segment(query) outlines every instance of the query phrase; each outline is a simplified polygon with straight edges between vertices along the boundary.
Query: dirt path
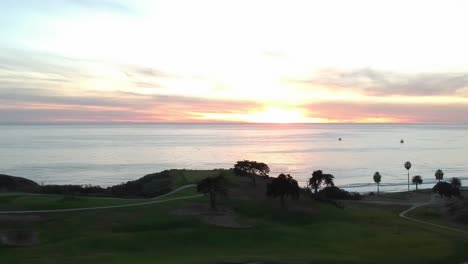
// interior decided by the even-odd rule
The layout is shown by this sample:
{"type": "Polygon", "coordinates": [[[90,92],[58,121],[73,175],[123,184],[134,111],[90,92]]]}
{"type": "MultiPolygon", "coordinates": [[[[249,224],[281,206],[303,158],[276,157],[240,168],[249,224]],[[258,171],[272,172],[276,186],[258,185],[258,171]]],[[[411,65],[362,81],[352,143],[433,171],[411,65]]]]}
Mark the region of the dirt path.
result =
{"type": "Polygon", "coordinates": [[[82,211],[95,210],[108,209],[119,208],[139,206],[166,202],[178,200],[189,199],[203,196],[202,194],[173,198],[162,200],[153,200],[155,199],[164,197],[175,193],[185,189],[196,187],[192,183],[191,185],[187,185],[180,187],[175,190],[163,195],[153,198],[147,200],[151,201],[138,203],[121,205],[105,206],[94,207],[76,208],[59,209],[45,210],[34,210],[12,211],[0,211],[0,214],[20,214],[43,213],[56,213],[67,212],[82,211]]]}

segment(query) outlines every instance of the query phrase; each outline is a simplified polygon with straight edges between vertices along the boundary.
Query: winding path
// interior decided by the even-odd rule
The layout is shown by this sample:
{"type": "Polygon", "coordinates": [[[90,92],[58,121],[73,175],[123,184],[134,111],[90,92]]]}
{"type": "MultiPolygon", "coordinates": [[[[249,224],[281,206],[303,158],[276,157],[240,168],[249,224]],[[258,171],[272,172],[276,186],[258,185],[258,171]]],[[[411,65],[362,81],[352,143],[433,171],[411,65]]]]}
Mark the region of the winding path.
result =
{"type": "Polygon", "coordinates": [[[400,213],[399,216],[403,218],[411,221],[420,223],[433,226],[436,227],[457,232],[468,234],[468,231],[463,230],[446,226],[436,224],[420,220],[407,216],[406,214],[415,209],[419,207],[434,204],[433,202],[430,202],[426,203],[414,204],[413,206],[406,210],[400,213]]]}
{"type": "MultiPolygon", "coordinates": [[[[94,207],[74,208],[61,209],[41,210],[33,210],[11,211],[0,211],[0,214],[21,214],[42,213],[56,213],[67,212],[84,211],[95,210],[108,209],[119,208],[140,206],[160,203],[178,200],[189,199],[203,196],[202,194],[173,198],[162,200],[154,200],[160,198],[165,197],[185,189],[195,187],[194,183],[189,185],[186,185],[178,188],[168,193],[154,198],[147,199],[151,201],[138,203],[121,205],[103,206],[94,207]]],[[[109,199],[121,199],[119,198],[106,198],[109,199]]]]}
{"type": "Polygon", "coordinates": [[[364,204],[383,205],[395,205],[410,206],[409,208],[399,214],[399,217],[415,222],[436,227],[461,233],[468,234],[468,231],[451,227],[436,224],[425,221],[419,220],[415,218],[407,216],[408,213],[420,207],[425,206],[439,204],[443,203],[445,201],[438,199],[437,193],[431,196],[430,201],[425,203],[411,203],[407,202],[385,201],[355,201],[355,202],[364,204]]]}

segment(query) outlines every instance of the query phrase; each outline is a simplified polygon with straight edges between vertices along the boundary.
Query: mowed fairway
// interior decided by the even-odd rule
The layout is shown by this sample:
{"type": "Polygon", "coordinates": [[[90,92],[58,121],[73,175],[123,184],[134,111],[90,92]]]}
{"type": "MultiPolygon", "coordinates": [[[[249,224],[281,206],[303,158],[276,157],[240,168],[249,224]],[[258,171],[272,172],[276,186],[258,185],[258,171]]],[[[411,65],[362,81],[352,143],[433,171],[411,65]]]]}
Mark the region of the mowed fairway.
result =
{"type": "Polygon", "coordinates": [[[362,206],[342,209],[318,203],[310,203],[310,210],[280,209],[276,201],[268,203],[230,198],[223,201],[226,206],[232,208],[237,212],[240,222],[254,226],[246,229],[225,228],[209,225],[192,216],[177,216],[172,214],[173,210],[197,204],[208,204],[206,197],[201,197],[188,200],[179,200],[143,206],[69,213],[39,214],[39,218],[31,221],[1,221],[0,230],[23,229],[31,229],[38,233],[40,244],[27,247],[0,246],[0,263],[181,263],[207,264],[224,262],[275,261],[283,263],[460,263],[468,260],[468,236],[406,221],[398,217],[396,210],[373,206],[362,206]]]}
{"type": "Polygon", "coordinates": [[[186,188],[188,189],[183,189],[171,194],[153,198],[145,199],[128,199],[105,197],[88,197],[84,196],[62,195],[34,194],[27,195],[22,194],[0,195],[0,211],[40,210],[57,210],[75,208],[81,208],[100,207],[126,205],[138,204],[183,197],[187,197],[197,195],[195,188],[186,188]]]}

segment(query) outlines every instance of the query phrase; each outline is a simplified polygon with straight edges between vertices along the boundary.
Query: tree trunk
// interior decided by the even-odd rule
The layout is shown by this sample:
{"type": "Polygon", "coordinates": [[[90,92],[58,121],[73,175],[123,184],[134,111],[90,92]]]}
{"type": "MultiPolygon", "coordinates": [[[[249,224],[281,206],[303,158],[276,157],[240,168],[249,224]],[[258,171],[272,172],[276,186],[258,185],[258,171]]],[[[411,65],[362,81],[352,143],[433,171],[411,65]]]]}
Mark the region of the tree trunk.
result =
{"type": "Polygon", "coordinates": [[[318,187],[314,187],[315,193],[316,195],[317,193],[318,187]]]}
{"type": "Polygon", "coordinates": [[[410,187],[409,178],[409,169],[408,171],[408,191],[410,191],[410,187]]]}
{"type": "Polygon", "coordinates": [[[418,184],[416,184],[416,190],[418,190],[418,184]]]}
{"type": "Polygon", "coordinates": [[[379,183],[377,183],[377,195],[379,195],[379,183]]]}

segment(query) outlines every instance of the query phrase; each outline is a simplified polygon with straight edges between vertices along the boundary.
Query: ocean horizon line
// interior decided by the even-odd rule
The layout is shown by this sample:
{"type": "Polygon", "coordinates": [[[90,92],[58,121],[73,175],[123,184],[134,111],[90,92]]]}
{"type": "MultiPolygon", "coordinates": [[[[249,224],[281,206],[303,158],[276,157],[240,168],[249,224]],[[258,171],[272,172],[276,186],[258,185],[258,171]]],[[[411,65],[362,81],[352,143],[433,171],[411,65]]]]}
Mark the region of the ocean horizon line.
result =
{"type": "Polygon", "coordinates": [[[112,122],[0,122],[0,126],[16,126],[47,125],[57,126],[76,125],[273,125],[277,126],[296,125],[410,125],[451,125],[449,126],[458,125],[468,125],[468,123],[458,122],[400,122],[402,123],[394,122],[376,122],[372,123],[352,122],[318,122],[294,123],[296,122],[288,123],[262,122],[226,122],[222,121],[216,122],[150,122],[137,122],[129,121],[119,122],[121,121],[116,122],[110,121],[112,122]]]}

